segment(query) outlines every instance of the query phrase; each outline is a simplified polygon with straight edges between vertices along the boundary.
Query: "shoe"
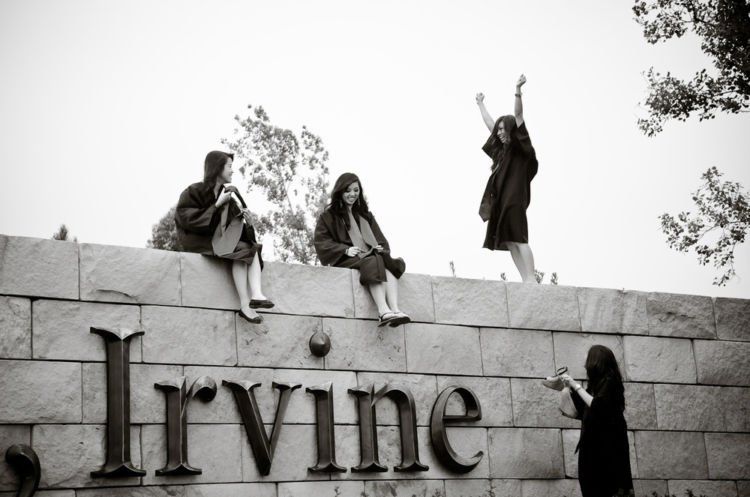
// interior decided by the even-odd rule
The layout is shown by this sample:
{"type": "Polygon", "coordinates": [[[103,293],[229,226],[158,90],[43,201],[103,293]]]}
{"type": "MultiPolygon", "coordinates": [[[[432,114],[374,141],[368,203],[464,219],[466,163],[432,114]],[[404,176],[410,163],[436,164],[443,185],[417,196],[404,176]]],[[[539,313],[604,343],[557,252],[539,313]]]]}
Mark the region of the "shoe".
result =
{"type": "Polygon", "coordinates": [[[395,313],[399,316],[392,320],[388,323],[390,327],[394,327],[411,322],[411,321],[410,317],[406,314],[400,311],[395,313]]]}
{"type": "Polygon", "coordinates": [[[263,322],[263,317],[260,315],[254,316],[256,317],[251,317],[247,315],[241,310],[238,311],[238,312],[241,318],[242,318],[251,323],[255,324],[259,324],[263,322]]]}
{"type": "Polygon", "coordinates": [[[388,324],[401,317],[400,315],[394,312],[387,312],[379,316],[379,322],[378,327],[382,327],[388,324]]]}
{"type": "Polygon", "coordinates": [[[255,309],[259,308],[268,309],[273,308],[275,304],[271,300],[265,299],[260,300],[258,299],[252,299],[249,303],[250,308],[255,309]]]}
{"type": "Polygon", "coordinates": [[[562,391],[564,387],[564,384],[560,376],[568,371],[568,367],[561,367],[556,371],[556,375],[547,377],[543,381],[542,379],[542,384],[546,387],[558,391],[562,391]]]}

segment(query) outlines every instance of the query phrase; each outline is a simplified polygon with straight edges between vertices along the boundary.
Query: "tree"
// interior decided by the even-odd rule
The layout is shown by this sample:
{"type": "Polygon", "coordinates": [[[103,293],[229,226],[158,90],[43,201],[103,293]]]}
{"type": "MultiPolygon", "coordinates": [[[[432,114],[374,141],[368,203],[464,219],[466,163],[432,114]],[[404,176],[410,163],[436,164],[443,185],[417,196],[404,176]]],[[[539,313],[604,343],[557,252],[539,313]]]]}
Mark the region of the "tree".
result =
{"type": "Polygon", "coordinates": [[[715,68],[715,75],[710,74],[705,68],[695,73],[692,80],[684,81],[675,77],[669,72],[663,75],[651,67],[646,74],[650,93],[645,102],[650,117],[638,120],[638,127],[649,137],[662,131],[663,124],[670,119],[685,121],[695,112],[701,121],[714,118],[717,112],[739,113],[748,111],[750,107],[750,3],[744,0],[637,0],[633,8],[635,19],[642,27],[645,38],[651,44],[681,37],[690,31],[700,38],[702,51],[711,59],[715,68]]]}
{"type": "Polygon", "coordinates": [[[235,162],[240,164],[239,170],[248,183],[247,192],[261,191],[269,204],[267,211],[256,215],[255,227],[259,235],[267,233],[272,235],[275,251],[281,261],[316,265],[317,259],[313,243],[314,225],[327,200],[329,184],[328,154],[320,137],[312,133],[304,125],[300,133],[273,125],[263,107],[248,105],[249,115],[245,117],[234,116],[238,126],[232,139],[221,140],[235,155],[235,162]]]}
{"type": "Polygon", "coordinates": [[[698,255],[699,264],[705,265],[711,262],[716,269],[724,268],[723,273],[714,279],[713,285],[723,286],[736,274],[734,268],[734,256],[735,248],[744,241],[750,225],[750,199],[738,182],[720,181],[722,175],[715,167],[711,167],[702,176],[704,183],[693,193],[692,198],[698,210],[697,214],[683,211],[675,217],[667,213],[660,216],[662,230],[667,236],[667,242],[670,247],[682,252],[687,252],[692,248],[698,255]],[[704,239],[713,237],[708,244],[704,239]]]}
{"type": "Polygon", "coordinates": [[[77,242],[77,237],[74,237],[71,241],[69,230],[65,224],[61,224],[57,231],[52,235],[52,239],[56,240],[65,241],[70,241],[77,242]]]}
{"type": "Polygon", "coordinates": [[[180,251],[181,247],[178,240],[175,219],[175,214],[176,206],[173,206],[157,223],[152,226],[152,236],[147,242],[147,247],[150,248],[175,251],[180,251]]]}

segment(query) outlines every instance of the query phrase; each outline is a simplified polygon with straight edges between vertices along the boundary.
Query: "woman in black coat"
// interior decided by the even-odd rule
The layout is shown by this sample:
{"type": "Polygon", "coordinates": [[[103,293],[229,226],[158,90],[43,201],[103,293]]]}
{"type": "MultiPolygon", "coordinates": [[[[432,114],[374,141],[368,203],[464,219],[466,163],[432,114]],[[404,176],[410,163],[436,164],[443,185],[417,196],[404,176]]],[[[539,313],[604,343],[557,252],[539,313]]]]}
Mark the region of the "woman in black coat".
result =
{"type": "Polygon", "coordinates": [[[484,94],[478,93],[476,98],[482,117],[491,134],[483,147],[483,151],[493,160],[492,172],[486,186],[480,207],[479,213],[483,221],[488,223],[483,247],[492,250],[509,250],[524,283],[535,283],[534,258],[528,242],[528,230],[526,212],[530,202],[530,184],[537,172],[538,162],[524,122],[521,89],[526,81],[525,75],[521,75],[516,86],[514,115],[503,116],[494,121],[484,105],[484,94]]]}
{"type": "Polygon", "coordinates": [[[582,421],[582,425],[578,447],[578,476],[583,497],[634,496],[629,454],[629,447],[626,422],[624,416],[625,403],[623,381],[614,354],[609,348],[601,345],[594,345],[589,349],[585,365],[589,386],[585,389],[567,374],[560,375],[560,379],[570,388],[572,399],[582,421]]]}
{"type": "Polygon", "coordinates": [[[393,327],[410,321],[410,317],[398,309],[398,280],[405,271],[405,264],[402,258],[391,258],[389,244],[369,208],[363,193],[361,183],[356,175],[351,173],[344,173],[339,177],[334,186],[330,202],[317,221],[314,236],[314,244],[318,257],[323,265],[356,269],[360,270],[360,283],[368,287],[379,312],[379,327],[388,324],[393,327]]]}
{"type": "Polygon", "coordinates": [[[217,151],[207,153],[204,164],[204,180],[191,185],[181,193],[176,209],[175,218],[179,241],[183,250],[220,257],[232,261],[232,276],[240,301],[240,317],[254,323],[262,323],[262,317],[253,310],[259,308],[271,308],[274,304],[263,296],[261,284],[261,274],[263,263],[261,256],[262,245],[257,242],[249,211],[237,188],[231,185],[233,154],[217,151]]]}

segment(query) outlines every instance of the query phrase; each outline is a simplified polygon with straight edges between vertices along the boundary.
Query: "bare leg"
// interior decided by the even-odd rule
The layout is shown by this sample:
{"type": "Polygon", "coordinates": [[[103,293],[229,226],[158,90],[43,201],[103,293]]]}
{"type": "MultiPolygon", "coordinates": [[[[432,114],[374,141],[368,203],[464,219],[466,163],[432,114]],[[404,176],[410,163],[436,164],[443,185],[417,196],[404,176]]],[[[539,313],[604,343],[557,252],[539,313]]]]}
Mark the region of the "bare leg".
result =
{"type": "Polygon", "coordinates": [[[258,254],[256,253],[251,264],[248,269],[248,280],[250,288],[251,298],[257,300],[267,300],[262,291],[261,278],[261,268],[258,254]]]}
{"type": "Polygon", "coordinates": [[[375,283],[368,286],[373,299],[378,309],[379,316],[384,314],[391,311],[386,301],[386,283],[375,283]]]}
{"type": "Polygon", "coordinates": [[[524,283],[535,283],[536,281],[534,270],[534,261],[532,252],[528,244],[512,242],[508,242],[507,244],[512,256],[514,262],[521,276],[524,283]]]}
{"type": "Polygon", "coordinates": [[[245,262],[239,261],[233,261],[232,268],[232,276],[240,302],[240,308],[243,312],[245,314],[251,317],[257,316],[257,313],[249,307],[248,284],[248,266],[245,262]]]}
{"type": "Polygon", "coordinates": [[[386,284],[386,298],[390,308],[394,312],[400,312],[398,304],[398,280],[390,271],[386,269],[386,275],[387,279],[386,284]]]}

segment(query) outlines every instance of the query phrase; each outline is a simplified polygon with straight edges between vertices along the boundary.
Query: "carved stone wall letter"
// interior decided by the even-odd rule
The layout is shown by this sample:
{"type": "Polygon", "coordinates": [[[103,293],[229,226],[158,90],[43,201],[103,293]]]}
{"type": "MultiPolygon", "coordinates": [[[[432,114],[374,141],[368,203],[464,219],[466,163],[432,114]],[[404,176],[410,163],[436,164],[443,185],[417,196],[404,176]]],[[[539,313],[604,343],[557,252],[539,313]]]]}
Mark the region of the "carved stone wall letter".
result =
{"type": "Polygon", "coordinates": [[[32,497],[36,492],[39,485],[41,474],[41,467],[39,459],[36,453],[30,446],[23,444],[16,444],[7,449],[5,455],[5,460],[13,469],[18,475],[20,481],[20,485],[16,495],[19,497],[32,497]]]}
{"type": "Polygon", "coordinates": [[[336,464],[334,412],[332,383],[328,382],[319,386],[308,387],[306,391],[313,394],[315,398],[316,410],[317,446],[318,460],[316,466],[308,468],[312,472],[346,472],[346,468],[336,464]]]}
{"type": "Polygon", "coordinates": [[[472,390],[464,387],[450,386],[440,393],[433,407],[431,418],[430,429],[431,440],[437,459],[450,470],[459,473],[466,473],[472,470],[481,460],[484,452],[480,451],[468,458],[461,456],[454,451],[448,439],[446,428],[446,424],[454,424],[460,422],[481,420],[482,415],[479,400],[472,390]],[[446,415],[445,411],[449,398],[455,392],[461,397],[466,409],[466,413],[462,415],[446,415]]]}
{"type": "Polygon", "coordinates": [[[129,346],[132,338],[139,335],[143,335],[144,331],[139,331],[119,329],[108,329],[91,327],[89,332],[100,335],[105,341],[107,360],[107,429],[106,460],[103,466],[97,471],[90,472],[93,477],[117,477],[142,476],[146,474],[144,470],[134,467],[131,460],[130,441],[130,369],[129,346]]]}

